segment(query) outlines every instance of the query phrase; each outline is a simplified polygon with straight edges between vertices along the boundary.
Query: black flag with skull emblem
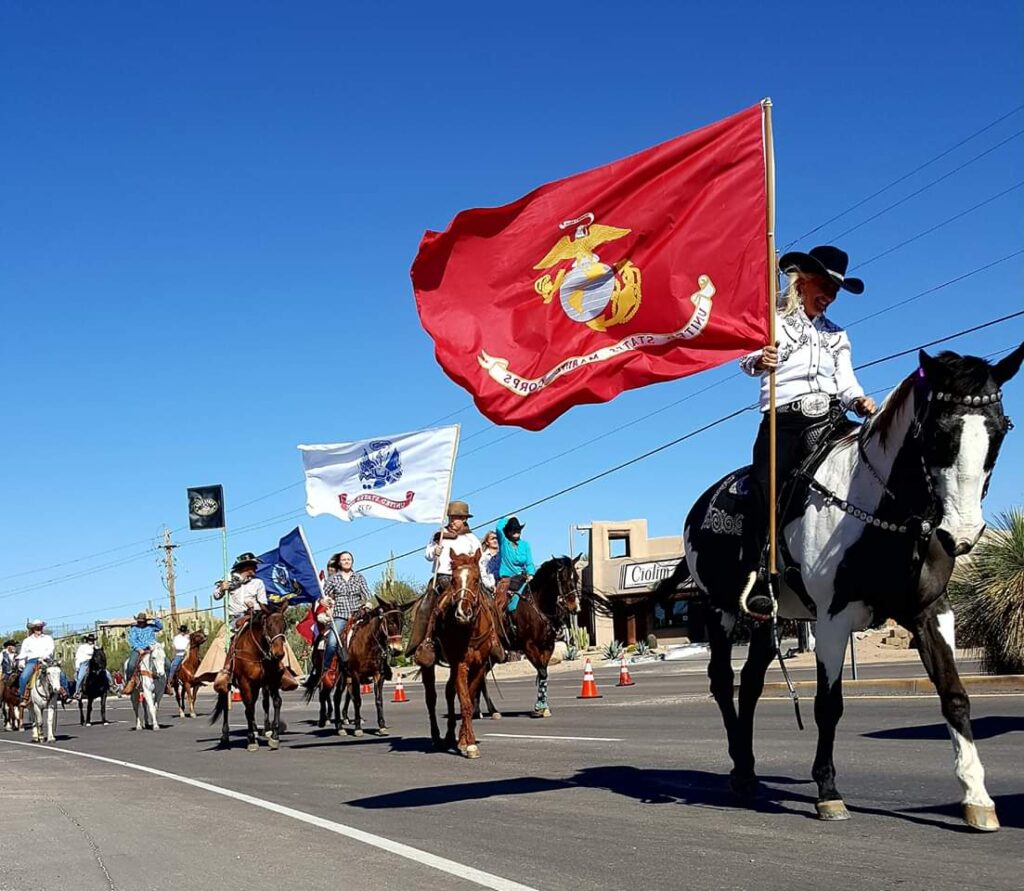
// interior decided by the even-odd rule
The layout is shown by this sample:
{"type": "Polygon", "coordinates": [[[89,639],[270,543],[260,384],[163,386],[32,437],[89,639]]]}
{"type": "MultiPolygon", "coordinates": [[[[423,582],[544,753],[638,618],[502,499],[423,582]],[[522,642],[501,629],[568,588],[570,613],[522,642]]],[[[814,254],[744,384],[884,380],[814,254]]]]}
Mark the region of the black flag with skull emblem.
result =
{"type": "Polygon", "coordinates": [[[225,517],[223,491],[222,484],[202,487],[188,488],[189,526],[190,530],[199,530],[225,528],[225,517]]]}

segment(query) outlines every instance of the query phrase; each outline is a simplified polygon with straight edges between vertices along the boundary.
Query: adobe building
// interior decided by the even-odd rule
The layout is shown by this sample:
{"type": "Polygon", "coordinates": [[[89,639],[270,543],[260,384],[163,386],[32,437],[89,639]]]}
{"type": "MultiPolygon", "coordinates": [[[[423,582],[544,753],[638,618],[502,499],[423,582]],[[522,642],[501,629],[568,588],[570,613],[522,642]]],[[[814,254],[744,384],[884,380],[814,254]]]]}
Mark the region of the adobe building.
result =
{"type": "Polygon", "coordinates": [[[697,591],[690,581],[675,594],[665,609],[655,603],[650,593],[654,585],[671,575],[682,557],[682,535],[650,538],[646,518],[623,521],[594,521],[588,526],[577,526],[578,531],[589,532],[588,564],[582,571],[582,588],[605,596],[614,606],[614,617],[607,617],[596,614],[588,617],[593,643],[601,647],[615,639],[627,645],[645,640],[652,632],[658,639],[659,645],[679,641],[683,636],[693,640],[705,640],[703,609],[687,599],[697,591]]]}

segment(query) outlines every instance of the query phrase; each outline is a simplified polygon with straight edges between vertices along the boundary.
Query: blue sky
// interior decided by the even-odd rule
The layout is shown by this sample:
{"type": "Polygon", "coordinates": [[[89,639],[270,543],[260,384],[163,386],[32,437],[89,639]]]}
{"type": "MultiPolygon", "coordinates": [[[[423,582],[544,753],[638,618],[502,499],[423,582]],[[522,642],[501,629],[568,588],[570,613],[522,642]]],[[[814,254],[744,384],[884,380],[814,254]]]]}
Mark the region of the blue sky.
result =
{"type": "MultiPolygon", "coordinates": [[[[7,3],[0,12],[0,145],[4,346],[0,358],[5,418],[2,473],[0,628],[16,627],[30,614],[76,624],[166,599],[151,544],[163,528],[186,525],[185,487],[223,482],[232,529],[230,551],[264,551],[301,519],[320,561],[347,544],[363,566],[423,543],[431,529],[304,517],[298,442],[340,441],[413,429],[449,416],[464,427],[455,487],[483,520],[594,474],[756,399],[756,383],[728,368],[626,394],[609,405],[576,408],[542,433],[511,432],[488,424],[438,368],[416,314],[407,272],[424,228],[442,229],[459,209],[508,202],[541,183],[609,161],[733,113],[770,94],[775,106],[779,245],[783,246],[1024,103],[1023,8],[1018,2],[943,3],[538,4],[7,3]]],[[[830,315],[845,324],[1022,249],[1024,112],[1019,111],[897,186],[799,242],[804,248],[836,238],[857,265],[1009,188],[1006,194],[860,269],[868,292],[838,300],[830,315]],[[967,166],[871,221],[873,215],[967,162],[967,166]]],[[[647,516],[653,534],[675,534],[694,496],[724,472],[746,461],[758,419],[750,414],[523,515],[536,554],[566,551],[569,523],[647,516]]],[[[1024,307],[1024,256],[1019,254],[985,271],[852,328],[855,360],[864,362],[1024,307]]],[[[204,603],[222,562],[216,538],[179,531],[179,591],[204,603]]],[[[1009,437],[986,504],[989,515],[1024,501],[1024,432],[1009,437]]],[[[1024,339],[1020,318],[951,344],[974,355],[1004,350],[1024,339]]],[[[867,389],[889,388],[912,368],[909,357],[864,372],[867,389]]],[[[1024,418],[1024,379],[1007,388],[1007,412],[1024,418]]],[[[428,564],[417,556],[400,562],[399,574],[421,579],[428,564]]]]}

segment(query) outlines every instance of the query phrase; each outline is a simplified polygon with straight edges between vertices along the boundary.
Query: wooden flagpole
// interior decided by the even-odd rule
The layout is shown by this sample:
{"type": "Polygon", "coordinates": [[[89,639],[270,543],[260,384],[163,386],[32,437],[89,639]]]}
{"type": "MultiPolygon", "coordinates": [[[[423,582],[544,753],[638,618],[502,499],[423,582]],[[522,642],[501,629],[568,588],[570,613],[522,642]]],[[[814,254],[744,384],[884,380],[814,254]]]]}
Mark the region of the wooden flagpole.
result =
{"type": "MultiPolygon", "coordinates": [[[[451,499],[454,471],[461,434],[461,425],[456,424],[454,440],[445,500],[443,508],[443,514],[439,534],[438,546],[442,546],[444,533],[446,526],[447,512],[451,499]]],[[[431,590],[436,590],[436,579],[438,574],[439,554],[434,561],[434,566],[430,586],[431,590]]]]}
{"type": "MultiPolygon", "coordinates": [[[[762,101],[764,131],[767,210],[766,232],[767,236],[768,322],[769,343],[774,345],[776,340],[775,322],[778,279],[775,234],[775,179],[772,125],[772,102],[769,96],[762,101]]],[[[768,495],[769,519],[769,546],[768,567],[770,576],[774,577],[777,573],[776,552],[777,527],[776,506],[776,371],[773,367],[769,372],[769,490],[768,495]]]]}

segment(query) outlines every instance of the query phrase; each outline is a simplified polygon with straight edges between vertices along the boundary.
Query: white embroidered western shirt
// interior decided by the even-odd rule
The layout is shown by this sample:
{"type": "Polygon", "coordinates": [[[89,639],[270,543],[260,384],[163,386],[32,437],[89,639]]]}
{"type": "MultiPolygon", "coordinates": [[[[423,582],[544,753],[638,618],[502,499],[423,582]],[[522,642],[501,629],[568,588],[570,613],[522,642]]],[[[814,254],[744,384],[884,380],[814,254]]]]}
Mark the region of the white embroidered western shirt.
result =
{"type": "Polygon", "coordinates": [[[81,665],[89,662],[93,655],[95,648],[94,644],[86,643],[81,643],[76,650],[74,660],[74,665],[77,670],[81,665]]]}
{"type": "MultiPolygon", "coordinates": [[[[853,371],[850,340],[846,331],[821,314],[812,321],[801,308],[787,315],[776,314],[776,334],[779,352],[779,362],[776,372],[776,399],[780,407],[813,393],[821,393],[839,398],[845,408],[865,394],[853,371]]],[[[759,350],[740,359],[740,367],[749,376],[761,376],[760,409],[764,413],[769,407],[769,376],[767,372],[761,373],[754,368],[763,351],[759,350]]]]}
{"type": "Polygon", "coordinates": [[[22,666],[29,660],[34,659],[46,660],[54,654],[55,646],[53,637],[47,634],[43,634],[37,637],[31,634],[23,640],[17,659],[22,666]]]}

